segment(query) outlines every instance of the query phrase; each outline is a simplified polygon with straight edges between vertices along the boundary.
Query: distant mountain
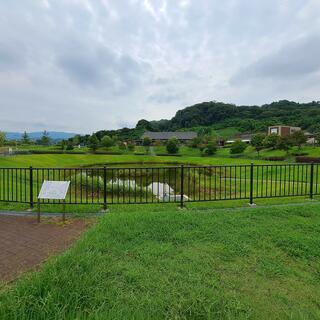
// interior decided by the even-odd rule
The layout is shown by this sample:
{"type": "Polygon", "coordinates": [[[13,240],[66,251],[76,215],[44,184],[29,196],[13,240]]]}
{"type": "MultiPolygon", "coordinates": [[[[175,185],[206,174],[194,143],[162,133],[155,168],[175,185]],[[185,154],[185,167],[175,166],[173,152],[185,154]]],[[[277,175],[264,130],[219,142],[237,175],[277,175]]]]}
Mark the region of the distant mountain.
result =
{"type": "MultiPolygon", "coordinates": [[[[60,132],[52,131],[48,131],[49,137],[54,140],[57,140],[68,139],[76,135],[76,133],[60,132]]],[[[6,132],[6,138],[9,140],[17,140],[21,139],[23,133],[15,132],[6,132]]],[[[43,132],[28,132],[28,135],[30,139],[35,140],[42,138],[43,132]]]]}

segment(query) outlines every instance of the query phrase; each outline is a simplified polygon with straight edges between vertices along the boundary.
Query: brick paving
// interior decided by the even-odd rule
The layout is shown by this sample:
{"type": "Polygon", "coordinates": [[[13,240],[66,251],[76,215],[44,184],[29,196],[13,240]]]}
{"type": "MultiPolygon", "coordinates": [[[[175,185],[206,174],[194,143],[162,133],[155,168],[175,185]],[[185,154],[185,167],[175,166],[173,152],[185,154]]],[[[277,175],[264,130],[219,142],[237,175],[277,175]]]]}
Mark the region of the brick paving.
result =
{"type": "Polygon", "coordinates": [[[25,216],[14,216],[0,215],[0,281],[6,282],[11,281],[18,277],[20,273],[33,269],[52,254],[56,254],[67,248],[77,239],[88,224],[88,221],[81,219],[73,219],[63,226],[61,223],[61,218],[43,218],[40,224],[37,223],[35,217],[25,216]]]}

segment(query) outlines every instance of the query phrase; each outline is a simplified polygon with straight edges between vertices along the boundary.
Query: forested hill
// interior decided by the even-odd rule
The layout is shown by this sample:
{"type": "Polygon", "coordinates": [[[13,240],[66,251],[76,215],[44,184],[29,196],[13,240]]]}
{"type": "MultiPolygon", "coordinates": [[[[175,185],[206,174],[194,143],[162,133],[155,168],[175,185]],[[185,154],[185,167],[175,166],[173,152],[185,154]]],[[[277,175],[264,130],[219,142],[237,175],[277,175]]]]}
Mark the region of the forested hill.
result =
{"type": "Polygon", "coordinates": [[[213,101],[200,103],[183,109],[178,111],[174,117],[170,120],[148,121],[143,119],[138,122],[135,128],[125,128],[117,130],[106,130],[95,132],[100,140],[104,135],[115,136],[124,140],[133,140],[139,138],[144,131],[173,131],[194,130],[200,132],[205,128],[210,128],[216,130],[230,128],[237,132],[246,132],[250,133],[261,132],[265,132],[268,126],[278,124],[294,126],[299,126],[308,131],[313,132],[320,132],[320,102],[300,103],[284,100],[260,106],[240,106],[213,101]]]}
{"type": "MultiPolygon", "coordinates": [[[[233,104],[228,104],[220,102],[205,102],[194,105],[178,111],[172,119],[167,121],[150,121],[148,130],[180,130],[186,128],[209,126],[218,129],[229,127],[236,127],[239,131],[250,132],[264,131],[270,125],[279,124],[295,126],[299,126],[306,130],[313,131],[320,131],[320,102],[302,103],[298,103],[285,100],[261,106],[237,106],[233,104]]],[[[143,121],[139,121],[137,126],[143,125],[143,121]]]]}

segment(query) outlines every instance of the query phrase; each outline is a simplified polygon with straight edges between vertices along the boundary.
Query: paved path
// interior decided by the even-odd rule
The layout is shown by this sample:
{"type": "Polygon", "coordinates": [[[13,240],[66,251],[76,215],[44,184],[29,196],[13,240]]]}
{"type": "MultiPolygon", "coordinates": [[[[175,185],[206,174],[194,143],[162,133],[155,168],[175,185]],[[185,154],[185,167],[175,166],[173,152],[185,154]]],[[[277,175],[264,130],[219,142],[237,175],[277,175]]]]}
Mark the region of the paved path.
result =
{"type": "Polygon", "coordinates": [[[0,280],[5,282],[13,280],[22,272],[27,271],[37,266],[51,254],[57,253],[65,249],[72,244],[73,241],[79,237],[81,233],[88,225],[88,221],[83,219],[73,220],[69,224],[61,225],[61,218],[44,218],[40,224],[36,223],[35,217],[26,216],[0,215],[0,280]]]}

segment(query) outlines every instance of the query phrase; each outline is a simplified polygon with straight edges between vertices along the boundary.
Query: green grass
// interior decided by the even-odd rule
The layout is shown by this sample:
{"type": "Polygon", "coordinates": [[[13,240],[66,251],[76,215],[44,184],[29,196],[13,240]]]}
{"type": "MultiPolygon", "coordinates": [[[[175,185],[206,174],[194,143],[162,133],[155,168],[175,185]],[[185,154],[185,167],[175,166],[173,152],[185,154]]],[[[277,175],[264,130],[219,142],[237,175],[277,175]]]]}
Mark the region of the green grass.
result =
{"type": "Polygon", "coordinates": [[[0,157],[0,167],[27,167],[31,166],[38,167],[72,167],[94,165],[101,165],[111,163],[170,163],[185,164],[214,165],[243,164],[249,164],[250,162],[259,163],[268,163],[268,161],[255,159],[254,160],[248,159],[237,159],[225,157],[190,157],[186,156],[180,157],[169,156],[133,155],[115,155],[79,154],[72,155],[70,154],[42,154],[40,155],[19,155],[7,157],[0,157]]]}
{"type": "Polygon", "coordinates": [[[195,208],[181,211],[173,207],[115,207],[108,215],[101,217],[73,248],[46,263],[40,271],[27,274],[15,284],[0,289],[0,319],[202,319],[318,319],[320,315],[319,307],[320,301],[320,203],[311,203],[303,206],[285,206],[254,208],[226,209],[195,208]]]}
{"type": "MultiPolygon", "coordinates": [[[[299,147],[294,147],[289,150],[288,154],[287,155],[286,151],[280,150],[265,149],[260,152],[260,156],[259,157],[257,153],[252,146],[248,146],[246,150],[245,150],[243,154],[239,155],[240,156],[244,158],[251,159],[263,158],[272,157],[283,157],[287,158],[288,161],[294,162],[295,160],[295,156],[294,154],[304,153],[308,154],[305,156],[316,157],[320,157],[320,147],[306,146],[301,147],[301,149],[297,148],[299,147]]],[[[230,148],[226,148],[224,149],[220,149],[218,153],[218,155],[223,156],[228,156],[230,148]]]]}

